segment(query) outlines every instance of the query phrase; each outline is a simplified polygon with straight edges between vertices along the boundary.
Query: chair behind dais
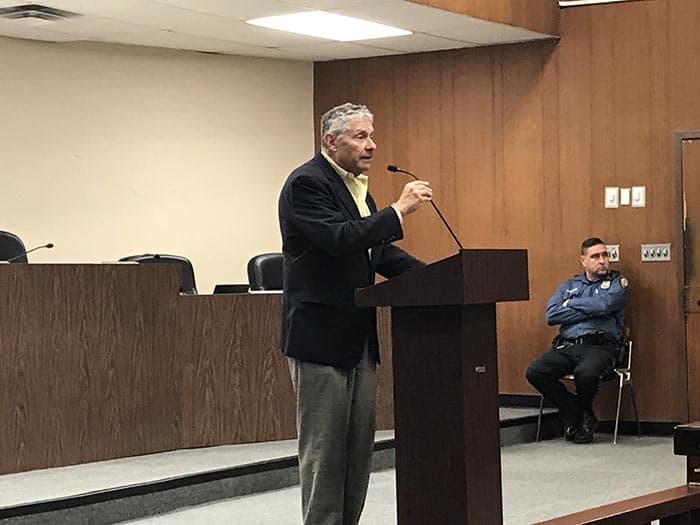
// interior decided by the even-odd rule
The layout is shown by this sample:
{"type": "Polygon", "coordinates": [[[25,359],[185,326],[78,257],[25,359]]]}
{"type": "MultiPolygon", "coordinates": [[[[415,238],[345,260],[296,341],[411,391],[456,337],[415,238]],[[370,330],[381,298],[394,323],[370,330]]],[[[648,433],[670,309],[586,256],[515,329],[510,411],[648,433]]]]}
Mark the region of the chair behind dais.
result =
{"type": "Polygon", "coordinates": [[[166,263],[179,264],[181,271],[181,280],[180,293],[187,295],[196,295],[197,293],[195,282],[194,270],[191,262],[186,258],[178,255],[156,254],[143,254],[141,255],[134,255],[121,258],[118,260],[124,262],[128,261],[142,263],[166,263]]]}
{"type": "Polygon", "coordinates": [[[275,252],[256,255],[250,259],[247,265],[247,272],[251,291],[278,291],[283,289],[283,254],[275,252]]]}
{"type": "Polygon", "coordinates": [[[22,262],[26,263],[29,260],[24,252],[26,251],[25,246],[21,239],[16,235],[10,232],[4,231],[0,231],[0,261],[7,261],[14,258],[13,262],[19,263],[22,262]]]}

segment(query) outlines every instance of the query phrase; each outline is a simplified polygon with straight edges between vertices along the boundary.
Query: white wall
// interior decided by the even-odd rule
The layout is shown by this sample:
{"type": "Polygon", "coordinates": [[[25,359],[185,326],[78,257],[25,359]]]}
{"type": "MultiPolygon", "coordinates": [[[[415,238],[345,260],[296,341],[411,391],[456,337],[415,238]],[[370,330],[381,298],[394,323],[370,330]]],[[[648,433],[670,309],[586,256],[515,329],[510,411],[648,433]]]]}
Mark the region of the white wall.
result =
{"type": "Polygon", "coordinates": [[[19,234],[28,247],[53,241],[55,248],[30,255],[31,262],[100,262],[145,252],[174,253],[192,259],[200,293],[210,293],[215,283],[246,282],[245,264],[256,253],[281,250],[275,202],[286,174],[314,153],[311,63],[215,55],[115,45],[42,43],[0,37],[0,228],[19,234]]]}

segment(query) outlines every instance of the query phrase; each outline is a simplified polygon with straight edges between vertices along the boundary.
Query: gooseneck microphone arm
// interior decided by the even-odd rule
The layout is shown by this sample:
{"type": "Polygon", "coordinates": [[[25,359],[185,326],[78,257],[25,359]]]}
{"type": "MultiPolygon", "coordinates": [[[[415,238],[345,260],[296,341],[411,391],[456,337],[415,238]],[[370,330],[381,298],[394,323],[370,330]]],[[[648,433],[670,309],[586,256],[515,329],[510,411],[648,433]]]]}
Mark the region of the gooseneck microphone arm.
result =
{"type": "Polygon", "coordinates": [[[47,244],[35,247],[29,250],[26,250],[19,254],[8,259],[7,262],[12,262],[25,256],[28,254],[40,249],[50,249],[54,247],[54,243],[49,243],[47,244]]]}
{"type": "MultiPolygon", "coordinates": [[[[458,246],[460,250],[464,250],[463,246],[457,237],[439,209],[433,200],[429,200],[434,209],[452,237],[458,246]]],[[[407,174],[415,180],[419,180],[417,176],[411,172],[400,168],[395,165],[391,164],[387,166],[387,170],[395,173],[397,172],[407,174]]]]}

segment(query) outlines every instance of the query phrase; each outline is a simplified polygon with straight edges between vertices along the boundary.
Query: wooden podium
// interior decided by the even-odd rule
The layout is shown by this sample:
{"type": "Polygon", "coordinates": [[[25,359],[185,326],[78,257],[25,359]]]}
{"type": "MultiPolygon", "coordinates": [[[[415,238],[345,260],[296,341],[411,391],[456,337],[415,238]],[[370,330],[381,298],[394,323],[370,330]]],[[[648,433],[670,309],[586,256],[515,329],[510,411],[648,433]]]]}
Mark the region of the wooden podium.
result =
{"type": "Polygon", "coordinates": [[[528,300],[527,250],[485,250],[462,250],[456,255],[356,292],[356,305],[361,306],[391,306],[396,450],[398,524],[448,524],[497,525],[502,523],[502,511],[496,329],[496,302],[528,300]]]}

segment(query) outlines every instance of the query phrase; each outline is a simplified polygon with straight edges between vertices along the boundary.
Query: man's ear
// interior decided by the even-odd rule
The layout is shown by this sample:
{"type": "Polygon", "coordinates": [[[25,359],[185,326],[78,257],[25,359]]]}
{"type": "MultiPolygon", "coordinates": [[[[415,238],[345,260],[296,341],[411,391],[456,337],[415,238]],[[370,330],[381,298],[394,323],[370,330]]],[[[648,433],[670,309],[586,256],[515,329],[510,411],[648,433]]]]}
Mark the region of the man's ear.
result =
{"type": "Polygon", "coordinates": [[[337,147],[336,144],[336,138],[330,133],[326,133],[323,138],[324,143],[328,151],[336,151],[337,147]]]}
{"type": "Polygon", "coordinates": [[[583,255],[580,256],[580,261],[582,266],[585,267],[585,262],[584,264],[585,256],[583,255]]]}

